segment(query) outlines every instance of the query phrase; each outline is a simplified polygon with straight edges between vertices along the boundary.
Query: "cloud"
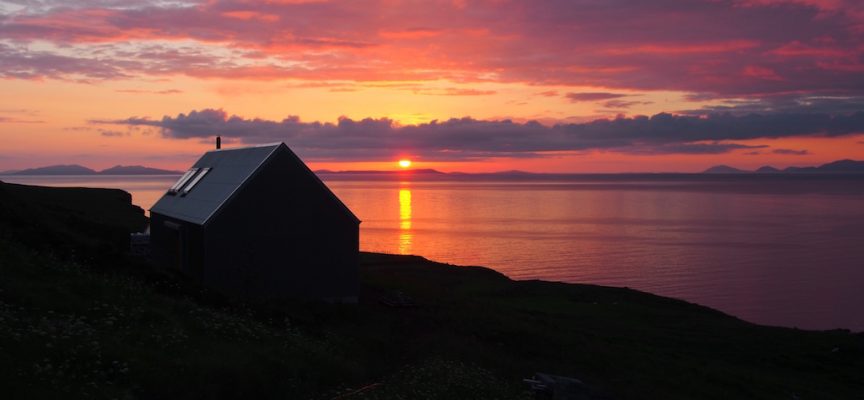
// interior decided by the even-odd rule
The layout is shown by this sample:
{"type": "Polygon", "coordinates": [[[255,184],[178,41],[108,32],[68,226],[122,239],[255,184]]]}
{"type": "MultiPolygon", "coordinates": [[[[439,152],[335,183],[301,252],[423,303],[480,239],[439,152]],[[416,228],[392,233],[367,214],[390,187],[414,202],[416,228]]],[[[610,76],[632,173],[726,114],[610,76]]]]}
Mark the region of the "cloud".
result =
{"type": "Polygon", "coordinates": [[[752,78],[763,80],[782,81],[784,78],[779,75],[775,70],[771,68],[754,65],[748,65],[742,69],[742,74],[747,77],[752,78]]]}
{"type": "Polygon", "coordinates": [[[505,120],[478,120],[470,118],[457,118],[414,125],[402,126],[387,118],[354,120],[342,117],[335,123],[301,121],[299,117],[291,116],[279,121],[254,118],[248,119],[215,109],[203,109],[157,119],[135,117],[119,120],[93,120],[93,124],[109,124],[158,129],[163,137],[174,139],[193,139],[208,138],[218,135],[248,143],[284,141],[306,158],[318,160],[390,159],[400,154],[411,154],[426,160],[474,160],[495,157],[540,157],[556,152],[601,150],[635,154],[716,154],[767,146],[736,143],[736,141],[805,136],[836,137],[864,133],[864,111],[845,115],[791,113],[734,115],[729,113],[700,116],[661,114],[628,118],[602,119],[581,123],[560,124],[548,126],[532,121],[521,123],[505,120]]]}
{"type": "Polygon", "coordinates": [[[687,143],[679,144],[665,144],[657,146],[647,146],[645,147],[639,146],[624,147],[618,150],[624,153],[636,155],[643,154],[647,155],[666,154],[722,154],[737,150],[760,149],[770,147],[767,145],[746,145],[735,143],[723,143],[715,142],[713,143],[699,143],[691,144],[687,143]]]}
{"type": "Polygon", "coordinates": [[[0,109],[0,113],[7,114],[13,114],[31,116],[35,116],[41,113],[38,110],[22,108],[8,108],[4,109],[0,109]]]}
{"type": "Polygon", "coordinates": [[[0,53],[0,70],[7,79],[122,79],[129,76],[184,75],[205,78],[348,80],[362,82],[389,80],[449,80],[461,82],[515,82],[542,85],[589,86],[620,90],[672,90],[726,97],[759,97],[784,93],[859,94],[864,90],[864,15],[861,4],[847,1],[712,1],[668,0],[652,2],[634,0],[573,2],[569,0],[524,1],[506,0],[453,3],[449,1],[409,2],[378,1],[350,2],[275,1],[97,0],[13,0],[19,9],[0,18],[0,40],[7,48],[0,53]],[[167,59],[148,52],[144,46],[184,43],[189,47],[167,59]],[[197,62],[181,56],[195,53],[196,48],[208,61],[197,62]],[[22,47],[8,52],[13,43],[22,47]]]}
{"type": "Polygon", "coordinates": [[[145,94],[158,94],[162,95],[179,94],[184,92],[178,89],[156,90],[128,89],[119,89],[114,91],[120,93],[145,94]]]}
{"type": "Polygon", "coordinates": [[[41,120],[29,119],[25,119],[14,117],[0,116],[0,123],[19,124],[36,124],[43,123],[46,121],[41,120]]]}
{"type": "Polygon", "coordinates": [[[775,154],[788,155],[807,155],[811,154],[808,150],[804,149],[800,150],[784,149],[775,149],[771,152],[775,154]]]}
{"type": "Polygon", "coordinates": [[[629,95],[622,94],[603,92],[582,92],[580,93],[568,93],[564,96],[573,102],[577,102],[594,101],[615,99],[625,97],[629,95]]]}
{"type": "Polygon", "coordinates": [[[82,80],[87,78],[104,79],[125,78],[130,76],[118,66],[92,59],[61,55],[47,51],[33,51],[21,46],[10,46],[0,42],[0,77],[10,79],[64,78],[82,80]]]}
{"type": "Polygon", "coordinates": [[[496,91],[488,90],[465,89],[453,88],[446,88],[442,94],[449,96],[477,96],[492,95],[497,93],[496,91]]]}
{"type": "MultiPolygon", "coordinates": [[[[677,111],[680,113],[694,115],[704,115],[710,113],[730,113],[738,115],[757,113],[817,113],[836,114],[853,113],[864,110],[864,95],[851,95],[839,96],[803,94],[782,94],[749,99],[729,99],[721,100],[720,104],[706,106],[700,109],[677,111]]],[[[697,96],[693,96],[689,99],[695,101],[704,100],[697,96]]]]}
{"type": "Polygon", "coordinates": [[[122,43],[93,46],[71,45],[54,47],[46,45],[44,50],[32,50],[25,44],[0,41],[0,78],[37,80],[49,78],[87,83],[98,81],[181,74],[202,78],[238,78],[272,79],[291,76],[293,70],[299,76],[303,76],[303,69],[296,64],[266,60],[245,60],[242,52],[227,51],[216,46],[207,46],[191,43],[154,43],[143,45],[139,43],[122,43]]]}
{"type": "Polygon", "coordinates": [[[614,100],[610,100],[603,103],[603,106],[607,108],[618,109],[624,109],[629,108],[636,105],[642,105],[653,104],[649,101],[634,101],[614,100]]]}
{"type": "Polygon", "coordinates": [[[605,50],[606,54],[625,55],[635,53],[645,54],[670,55],[724,53],[732,51],[740,51],[759,47],[759,42],[754,40],[729,40],[727,41],[722,41],[698,43],[674,43],[652,44],[642,44],[637,46],[629,47],[613,48],[605,50]]]}
{"type": "Polygon", "coordinates": [[[496,91],[488,90],[466,89],[455,88],[451,87],[451,88],[438,89],[424,88],[414,88],[406,89],[418,94],[430,95],[453,96],[478,96],[493,95],[497,93],[496,91]]]}
{"type": "Polygon", "coordinates": [[[131,135],[129,131],[124,132],[112,130],[100,130],[100,135],[107,137],[123,137],[131,135]]]}

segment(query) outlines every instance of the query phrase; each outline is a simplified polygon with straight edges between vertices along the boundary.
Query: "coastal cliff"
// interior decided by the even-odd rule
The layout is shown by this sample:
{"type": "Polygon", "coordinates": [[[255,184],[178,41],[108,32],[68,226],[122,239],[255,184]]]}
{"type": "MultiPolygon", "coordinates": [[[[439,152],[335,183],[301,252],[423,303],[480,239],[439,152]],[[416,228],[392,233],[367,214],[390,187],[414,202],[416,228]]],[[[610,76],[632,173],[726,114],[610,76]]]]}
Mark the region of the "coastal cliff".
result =
{"type": "Polygon", "coordinates": [[[263,303],[227,297],[198,286],[172,271],[124,254],[124,238],[144,225],[143,210],[132,205],[129,195],[117,190],[40,188],[0,184],[0,384],[9,398],[315,398],[372,399],[534,398],[521,381],[539,371],[578,379],[584,384],[573,391],[571,398],[856,398],[864,394],[864,336],[846,331],[817,332],[755,325],[695,304],[628,289],[538,281],[515,281],[490,269],[436,263],[420,257],[362,253],[360,304],[352,306],[302,302],[263,303]]]}

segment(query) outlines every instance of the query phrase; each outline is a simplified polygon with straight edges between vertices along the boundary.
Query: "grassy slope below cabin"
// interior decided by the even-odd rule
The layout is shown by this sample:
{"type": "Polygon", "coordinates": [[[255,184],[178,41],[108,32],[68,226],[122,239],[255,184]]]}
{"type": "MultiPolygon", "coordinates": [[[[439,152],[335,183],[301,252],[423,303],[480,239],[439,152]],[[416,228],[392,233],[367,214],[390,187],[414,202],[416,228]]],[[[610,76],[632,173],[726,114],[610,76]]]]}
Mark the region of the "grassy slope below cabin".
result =
{"type": "Polygon", "coordinates": [[[248,304],[212,293],[176,275],[123,255],[117,246],[124,233],[139,228],[144,215],[116,191],[31,188],[0,184],[0,387],[8,398],[321,398],[376,399],[530,398],[519,381],[538,371],[581,378],[586,384],[585,398],[864,398],[864,336],[841,331],[815,332],[756,326],[697,305],[625,289],[534,281],[513,281],[489,269],[438,264],[419,257],[362,254],[360,306],[289,303],[281,304],[248,304]],[[387,307],[381,301],[402,291],[417,304],[413,307],[387,307]],[[376,383],[366,391],[349,394],[376,383]]]}

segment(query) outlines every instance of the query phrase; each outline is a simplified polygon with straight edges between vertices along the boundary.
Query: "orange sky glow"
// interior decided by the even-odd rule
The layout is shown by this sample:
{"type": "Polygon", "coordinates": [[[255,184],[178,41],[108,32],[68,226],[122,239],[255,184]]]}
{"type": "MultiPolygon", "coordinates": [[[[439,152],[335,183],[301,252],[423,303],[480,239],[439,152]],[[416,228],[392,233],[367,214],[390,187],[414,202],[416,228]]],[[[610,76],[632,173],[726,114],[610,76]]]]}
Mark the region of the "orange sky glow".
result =
{"type": "Polygon", "coordinates": [[[371,1],[366,3],[317,1],[46,1],[33,3],[0,0],[0,171],[58,164],[79,164],[98,169],[120,164],[184,170],[221,135],[226,147],[284,141],[315,170],[399,169],[398,160],[411,159],[411,168],[432,168],[444,171],[485,172],[515,169],[538,172],[695,172],[720,163],[745,168],[816,165],[844,158],[864,159],[864,7],[853,1],[724,1],[688,2],[680,9],[638,1],[627,6],[598,3],[502,1],[371,1]],[[768,27],[796,27],[779,32],[768,27]]]}

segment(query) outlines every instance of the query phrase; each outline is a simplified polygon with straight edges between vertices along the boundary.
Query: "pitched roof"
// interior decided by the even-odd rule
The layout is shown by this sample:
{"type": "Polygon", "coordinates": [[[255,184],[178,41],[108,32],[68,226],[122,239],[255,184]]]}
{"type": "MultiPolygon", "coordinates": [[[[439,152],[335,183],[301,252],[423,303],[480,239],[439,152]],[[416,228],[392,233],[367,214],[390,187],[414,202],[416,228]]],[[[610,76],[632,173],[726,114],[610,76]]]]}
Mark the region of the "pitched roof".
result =
{"type": "MultiPolygon", "coordinates": [[[[184,193],[167,193],[151,207],[150,211],[200,225],[206,224],[219,210],[223,205],[227,204],[237,191],[251,179],[281,147],[285,149],[299,164],[309,172],[349,215],[359,222],[356,217],[284,143],[279,143],[249,147],[214,150],[205,153],[191,168],[201,170],[208,168],[207,173],[194,184],[194,189],[184,193]]],[[[179,189],[190,187],[197,178],[192,178],[179,189]]]]}

